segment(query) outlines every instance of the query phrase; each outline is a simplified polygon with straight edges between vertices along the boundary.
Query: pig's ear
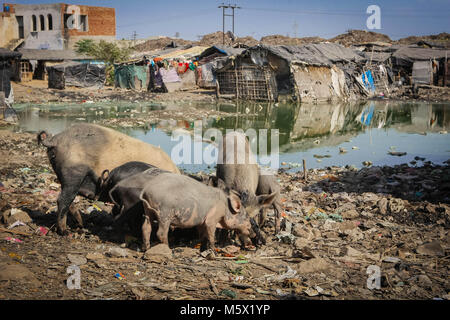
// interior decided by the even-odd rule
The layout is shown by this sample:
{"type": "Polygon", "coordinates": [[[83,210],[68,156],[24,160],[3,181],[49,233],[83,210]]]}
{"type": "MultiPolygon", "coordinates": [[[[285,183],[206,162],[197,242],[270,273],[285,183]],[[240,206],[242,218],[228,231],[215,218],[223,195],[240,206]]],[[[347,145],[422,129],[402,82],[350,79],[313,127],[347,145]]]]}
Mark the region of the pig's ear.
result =
{"type": "Polygon", "coordinates": [[[269,194],[261,195],[257,197],[257,201],[258,205],[263,206],[263,207],[270,206],[273,202],[274,201],[276,196],[276,192],[275,192],[271,194],[269,194]]]}
{"type": "Polygon", "coordinates": [[[110,171],[107,169],[103,171],[101,175],[102,182],[104,183],[109,177],[110,171]]]}
{"type": "Polygon", "coordinates": [[[231,211],[233,214],[237,214],[239,213],[241,209],[241,204],[242,206],[240,199],[236,194],[230,193],[229,197],[228,198],[231,210],[231,211]]]}
{"type": "Polygon", "coordinates": [[[226,190],[227,188],[226,184],[225,183],[222,179],[218,178],[217,179],[216,183],[217,187],[218,188],[222,190],[226,190]]]}

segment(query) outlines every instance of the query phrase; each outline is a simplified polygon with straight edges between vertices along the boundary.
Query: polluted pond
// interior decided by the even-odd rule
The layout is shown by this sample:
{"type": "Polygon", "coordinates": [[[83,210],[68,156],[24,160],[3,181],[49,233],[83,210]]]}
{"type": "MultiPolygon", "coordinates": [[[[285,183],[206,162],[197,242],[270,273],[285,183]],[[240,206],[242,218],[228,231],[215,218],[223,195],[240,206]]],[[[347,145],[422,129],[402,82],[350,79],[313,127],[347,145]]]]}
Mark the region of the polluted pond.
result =
{"type": "MultiPolygon", "coordinates": [[[[110,107],[108,118],[104,107],[76,111],[27,106],[17,109],[20,121],[17,126],[0,131],[0,236],[0,299],[168,299],[172,300],[237,299],[449,299],[450,202],[450,145],[446,133],[449,105],[376,103],[333,105],[280,105],[268,104],[193,106],[191,119],[184,110],[152,110],[158,113],[136,111],[138,106],[110,107]],[[80,212],[84,222],[82,229],[76,227],[75,220],[68,214],[69,237],[56,234],[56,210],[60,186],[44,149],[36,144],[36,132],[45,129],[55,134],[75,122],[94,122],[115,128],[139,139],[162,147],[170,156],[172,132],[180,127],[189,135],[194,134],[191,122],[201,119],[205,128],[230,129],[265,128],[279,130],[280,152],[277,177],[281,190],[281,231],[275,235],[275,216],[272,209],[261,231],[267,242],[259,247],[243,248],[238,238],[218,239],[215,250],[200,251],[199,237],[195,229],[174,229],[169,232],[169,246],[160,244],[152,234],[152,247],[146,253],[141,250],[142,242],[139,231],[131,228],[122,233],[113,228],[112,205],[78,196],[70,208],[80,212]],[[69,267],[80,270],[80,288],[75,290],[68,289],[69,267]],[[379,269],[379,282],[368,283],[370,271],[379,269]],[[307,170],[303,170],[302,159],[306,160],[307,170]]],[[[215,172],[214,166],[184,164],[179,168],[207,180],[206,172],[215,172]]]]}

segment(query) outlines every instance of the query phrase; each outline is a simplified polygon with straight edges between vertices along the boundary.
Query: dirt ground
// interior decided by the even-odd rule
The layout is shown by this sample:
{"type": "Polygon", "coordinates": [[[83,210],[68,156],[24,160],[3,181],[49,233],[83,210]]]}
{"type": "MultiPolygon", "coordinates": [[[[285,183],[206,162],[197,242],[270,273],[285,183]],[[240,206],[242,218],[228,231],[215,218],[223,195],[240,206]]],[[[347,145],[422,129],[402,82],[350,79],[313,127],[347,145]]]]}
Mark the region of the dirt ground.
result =
{"type": "MultiPolygon", "coordinates": [[[[138,91],[107,87],[96,90],[83,88],[69,87],[64,90],[52,89],[48,88],[47,81],[39,80],[33,80],[29,82],[16,83],[12,82],[14,93],[15,103],[37,103],[39,104],[55,102],[87,103],[94,102],[123,101],[135,102],[176,103],[198,103],[213,104],[217,102],[216,94],[214,90],[209,90],[199,89],[168,93],[149,93],[146,91],[138,91]]],[[[382,99],[438,102],[450,102],[450,87],[446,87],[426,86],[424,85],[414,90],[412,86],[405,86],[393,88],[390,93],[385,95],[382,99]]],[[[193,112],[199,112],[192,109],[193,112]]]]}
{"type": "MultiPolygon", "coordinates": [[[[169,237],[170,250],[153,240],[151,252],[141,253],[139,240],[131,232],[121,234],[111,227],[110,205],[77,197],[73,208],[83,214],[84,230],[72,229],[70,237],[61,237],[55,233],[56,201],[60,186],[46,156],[45,149],[37,146],[35,135],[0,130],[0,271],[0,299],[285,299],[449,299],[450,202],[450,167],[434,165],[419,158],[413,163],[392,167],[370,167],[359,170],[353,167],[338,167],[309,170],[305,181],[302,172],[290,173],[286,164],[281,168],[278,175],[282,190],[283,212],[282,232],[274,236],[274,214],[269,210],[269,220],[263,228],[268,242],[256,250],[244,250],[236,243],[219,246],[215,256],[209,252],[200,253],[196,232],[191,230],[174,230],[169,237]],[[68,266],[78,265],[80,270],[80,289],[69,289],[67,283],[71,284],[68,266]],[[370,280],[370,270],[380,271],[380,286],[370,280]]],[[[75,223],[69,219],[69,227],[75,223]]]]}

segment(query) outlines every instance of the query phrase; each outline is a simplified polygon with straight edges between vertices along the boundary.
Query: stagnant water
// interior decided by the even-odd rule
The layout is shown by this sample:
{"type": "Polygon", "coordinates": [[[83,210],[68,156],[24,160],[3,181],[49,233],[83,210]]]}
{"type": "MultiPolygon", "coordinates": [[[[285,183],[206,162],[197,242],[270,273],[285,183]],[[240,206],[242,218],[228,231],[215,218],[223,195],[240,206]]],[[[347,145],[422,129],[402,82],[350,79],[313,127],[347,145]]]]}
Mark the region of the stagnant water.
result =
{"type": "MultiPolygon", "coordinates": [[[[228,129],[267,129],[269,137],[277,128],[279,143],[279,157],[277,162],[282,168],[285,164],[296,167],[305,159],[309,169],[337,165],[354,165],[361,168],[364,161],[369,161],[375,165],[394,165],[412,161],[417,155],[438,164],[450,159],[450,137],[446,132],[450,126],[450,104],[412,103],[375,101],[360,103],[322,104],[313,105],[295,104],[236,103],[207,105],[197,104],[197,108],[210,108],[226,112],[228,116],[202,119],[203,132],[210,128],[216,128],[223,132],[228,129]],[[388,154],[389,151],[406,152],[404,156],[395,156],[388,154]]],[[[91,122],[117,117],[125,119],[150,112],[161,106],[147,103],[127,103],[123,104],[110,102],[94,104],[73,104],[15,105],[19,118],[18,129],[35,132],[44,129],[54,134],[59,132],[74,122],[91,122]]],[[[121,128],[120,131],[144,141],[161,147],[170,155],[179,141],[173,141],[171,137],[180,135],[190,140],[193,134],[193,122],[164,120],[158,123],[149,123],[147,129],[137,128],[121,128]]],[[[203,164],[179,164],[181,168],[193,172],[214,170],[214,164],[203,164]]],[[[208,146],[207,154],[215,155],[216,151],[210,143],[200,142],[203,153],[208,146]]],[[[168,105],[166,109],[183,109],[183,105],[168,105]]],[[[194,161],[193,144],[190,163],[194,161]]]]}

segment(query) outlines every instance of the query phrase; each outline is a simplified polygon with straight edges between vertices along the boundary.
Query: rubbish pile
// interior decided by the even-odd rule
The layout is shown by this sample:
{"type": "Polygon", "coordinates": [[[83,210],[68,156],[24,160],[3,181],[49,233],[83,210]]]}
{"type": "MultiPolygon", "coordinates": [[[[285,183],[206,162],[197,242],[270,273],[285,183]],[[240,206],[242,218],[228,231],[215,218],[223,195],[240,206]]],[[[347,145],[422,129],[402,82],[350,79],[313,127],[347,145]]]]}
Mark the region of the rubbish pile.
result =
{"type": "MultiPolygon", "coordinates": [[[[73,209],[81,211],[85,225],[83,230],[72,229],[70,237],[61,237],[55,233],[56,207],[59,186],[43,149],[38,148],[33,134],[0,131],[0,155],[3,160],[0,164],[0,270],[0,299],[268,299],[449,299],[449,282],[450,168],[448,164],[436,165],[420,160],[413,166],[354,168],[337,167],[309,170],[305,181],[302,172],[290,173],[287,166],[279,170],[278,179],[281,186],[283,212],[280,234],[274,234],[274,214],[269,210],[268,223],[261,229],[267,238],[266,245],[248,250],[242,248],[232,236],[227,244],[217,246],[217,250],[200,252],[198,236],[191,230],[175,230],[169,234],[171,247],[155,244],[145,255],[140,249],[140,240],[130,234],[120,234],[112,227],[111,206],[81,198],[76,199],[73,209]],[[68,290],[68,270],[77,266],[81,272],[80,290],[68,290]],[[380,272],[373,282],[368,281],[373,269],[380,272]]],[[[69,218],[69,226],[75,226],[69,218]]]]}

